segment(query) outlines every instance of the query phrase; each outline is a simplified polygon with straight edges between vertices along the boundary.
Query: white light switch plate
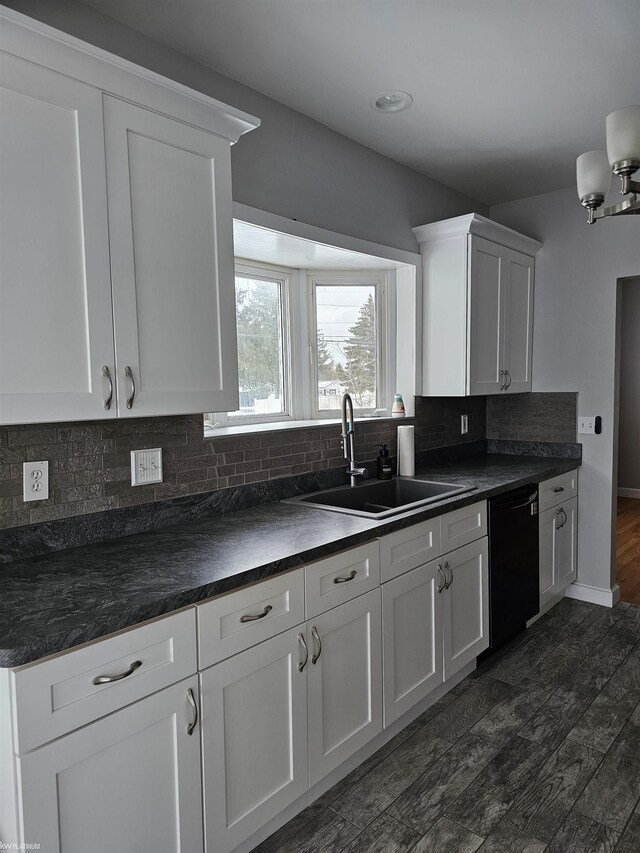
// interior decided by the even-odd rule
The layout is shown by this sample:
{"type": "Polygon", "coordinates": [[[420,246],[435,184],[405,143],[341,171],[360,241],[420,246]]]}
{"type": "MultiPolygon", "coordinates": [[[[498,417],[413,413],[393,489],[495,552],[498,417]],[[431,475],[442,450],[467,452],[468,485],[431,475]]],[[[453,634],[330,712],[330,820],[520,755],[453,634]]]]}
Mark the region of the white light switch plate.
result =
{"type": "Polygon", "coordinates": [[[143,485],[162,482],[163,478],[162,465],[162,448],[155,448],[153,449],[137,450],[131,451],[131,482],[132,486],[143,485]]]}
{"type": "Polygon", "coordinates": [[[595,434],[595,416],[578,416],[578,434],[595,434]]]}
{"type": "Polygon", "coordinates": [[[467,434],[468,432],[468,415],[466,414],[462,414],[461,417],[461,434],[467,434]]]}
{"type": "Polygon", "coordinates": [[[23,498],[24,502],[46,500],[49,496],[49,482],[48,461],[23,462],[23,498]]]}

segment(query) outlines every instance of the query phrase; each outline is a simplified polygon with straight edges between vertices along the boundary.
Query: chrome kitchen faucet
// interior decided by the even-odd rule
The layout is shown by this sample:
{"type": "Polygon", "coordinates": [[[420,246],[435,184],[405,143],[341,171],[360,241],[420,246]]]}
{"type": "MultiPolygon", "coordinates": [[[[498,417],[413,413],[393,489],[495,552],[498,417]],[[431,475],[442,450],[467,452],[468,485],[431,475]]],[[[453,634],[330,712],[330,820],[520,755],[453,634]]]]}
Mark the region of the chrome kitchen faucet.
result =
{"type": "Polygon", "coordinates": [[[348,460],[347,474],[350,478],[350,485],[355,486],[358,478],[364,477],[366,469],[357,466],[355,458],[355,426],[352,399],[348,393],[344,393],[342,400],[342,443],[344,458],[348,460]]]}

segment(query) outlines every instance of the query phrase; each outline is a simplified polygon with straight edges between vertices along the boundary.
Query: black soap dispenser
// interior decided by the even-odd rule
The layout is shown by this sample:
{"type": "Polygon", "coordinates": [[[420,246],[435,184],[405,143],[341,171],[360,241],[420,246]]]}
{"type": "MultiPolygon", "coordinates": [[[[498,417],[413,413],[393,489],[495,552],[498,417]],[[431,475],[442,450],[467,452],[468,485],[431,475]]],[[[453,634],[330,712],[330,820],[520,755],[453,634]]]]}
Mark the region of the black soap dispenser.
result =
{"type": "Polygon", "coordinates": [[[386,444],[379,444],[380,450],[377,459],[377,478],[380,480],[392,480],[392,469],[389,451],[386,444]]]}

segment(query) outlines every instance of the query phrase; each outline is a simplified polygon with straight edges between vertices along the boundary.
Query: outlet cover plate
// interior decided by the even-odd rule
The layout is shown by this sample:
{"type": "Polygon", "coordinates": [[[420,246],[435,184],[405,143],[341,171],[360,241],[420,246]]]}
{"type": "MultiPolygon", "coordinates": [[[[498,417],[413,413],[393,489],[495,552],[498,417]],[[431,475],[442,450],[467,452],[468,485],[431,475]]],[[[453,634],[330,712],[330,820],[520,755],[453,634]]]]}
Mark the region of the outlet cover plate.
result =
{"type": "Polygon", "coordinates": [[[467,434],[468,432],[468,415],[466,414],[462,414],[461,417],[461,434],[467,434]]]}
{"type": "Polygon", "coordinates": [[[162,482],[163,478],[162,463],[162,448],[155,448],[153,449],[137,450],[131,451],[131,482],[132,486],[136,486],[162,482]]]}
{"type": "Polygon", "coordinates": [[[47,500],[49,496],[49,480],[48,461],[23,462],[23,499],[25,502],[47,500]]]}

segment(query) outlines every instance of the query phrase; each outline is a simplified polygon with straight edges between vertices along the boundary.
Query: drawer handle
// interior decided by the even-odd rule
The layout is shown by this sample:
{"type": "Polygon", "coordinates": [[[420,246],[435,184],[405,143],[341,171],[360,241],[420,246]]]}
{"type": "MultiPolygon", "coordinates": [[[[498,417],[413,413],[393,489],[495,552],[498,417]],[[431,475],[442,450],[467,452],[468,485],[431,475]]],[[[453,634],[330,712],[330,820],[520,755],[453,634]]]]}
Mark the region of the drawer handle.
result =
{"type": "Polygon", "coordinates": [[[298,663],[298,667],[299,673],[303,671],[308,661],[309,654],[307,645],[303,634],[299,633],[297,638],[298,642],[302,649],[304,653],[304,658],[298,663]]]}
{"type": "Polygon", "coordinates": [[[246,614],[240,617],[239,621],[242,623],[252,622],[261,619],[265,617],[272,611],[273,607],[270,605],[266,605],[264,609],[261,613],[257,614],[246,614]]]}
{"type": "Polygon", "coordinates": [[[198,709],[192,687],[187,690],[187,698],[192,708],[193,714],[192,721],[188,723],[186,729],[189,736],[193,735],[193,733],[198,722],[198,709]]]}
{"type": "Polygon", "coordinates": [[[322,642],[319,634],[316,627],[314,625],[311,630],[312,637],[317,645],[317,651],[312,656],[312,664],[316,664],[320,657],[322,652],[322,642]]]}
{"type": "Polygon", "coordinates": [[[556,487],[553,490],[554,493],[560,493],[564,491],[564,487],[560,486],[556,487]]]}
{"type": "Polygon", "coordinates": [[[349,582],[355,579],[357,572],[356,570],[352,570],[349,575],[345,577],[341,576],[338,576],[333,579],[333,583],[336,584],[349,582]]]}
{"type": "Polygon", "coordinates": [[[95,677],[92,681],[92,685],[100,685],[119,681],[133,674],[138,668],[142,666],[142,661],[137,660],[130,664],[129,669],[122,673],[115,675],[104,675],[95,677]]]}

